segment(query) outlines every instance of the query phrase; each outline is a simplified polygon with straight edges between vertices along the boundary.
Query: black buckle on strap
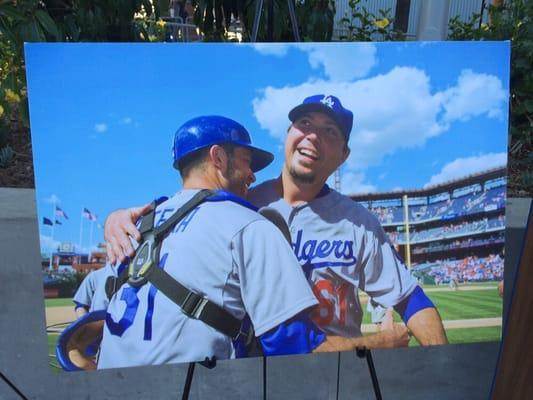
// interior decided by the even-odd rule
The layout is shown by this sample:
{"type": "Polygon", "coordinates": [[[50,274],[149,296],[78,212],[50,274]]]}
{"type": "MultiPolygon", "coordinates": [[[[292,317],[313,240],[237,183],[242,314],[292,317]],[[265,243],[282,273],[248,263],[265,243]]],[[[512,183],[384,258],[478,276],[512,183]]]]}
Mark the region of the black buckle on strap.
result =
{"type": "Polygon", "coordinates": [[[185,299],[181,305],[183,312],[188,316],[196,319],[200,319],[203,310],[204,310],[205,305],[210,301],[206,298],[196,293],[189,291],[185,299]]]}

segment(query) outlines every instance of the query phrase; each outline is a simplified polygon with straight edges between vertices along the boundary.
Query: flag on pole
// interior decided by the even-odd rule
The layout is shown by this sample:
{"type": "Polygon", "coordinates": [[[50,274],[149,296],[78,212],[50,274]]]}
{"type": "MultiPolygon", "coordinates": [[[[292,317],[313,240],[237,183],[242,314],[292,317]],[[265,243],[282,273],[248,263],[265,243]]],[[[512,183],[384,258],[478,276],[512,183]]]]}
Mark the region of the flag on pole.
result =
{"type": "Polygon", "coordinates": [[[55,223],[57,225],[62,225],[62,223],[58,220],[56,218],[55,223]]]}
{"type": "Polygon", "coordinates": [[[65,217],[63,218],[68,219],[68,216],[66,214],[60,207],[56,206],[55,209],[55,215],[61,217],[65,217]]]}
{"type": "Polygon", "coordinates": [[[97,215],[91,212],[86,208],[84,208],[83,211],[82,216],[87,219],[91,221],[96,221],[97,219],[97,215]]]}
{"type": "Polygon", "coordinates": [[[43,217],[43,223],[44,225],[48,225],[53,226],[53,222],[49,219],[45,217],[43,217]]]}

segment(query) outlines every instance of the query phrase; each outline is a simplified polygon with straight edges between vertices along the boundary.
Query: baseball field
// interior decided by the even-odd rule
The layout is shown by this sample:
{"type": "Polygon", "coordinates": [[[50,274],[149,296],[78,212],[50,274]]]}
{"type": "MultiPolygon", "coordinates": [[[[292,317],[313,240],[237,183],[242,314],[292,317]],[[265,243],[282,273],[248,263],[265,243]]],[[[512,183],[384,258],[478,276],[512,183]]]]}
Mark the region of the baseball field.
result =
{"type": "MultiPolygon", "coordinates": [[[[459,285],[456,291],[446,286],[439,286],[425,285],[424,290],[437,307],[443,320],[448,339],[451,344],[494,341],[500,341],[502,329],[502,312],[503,302],[497,292],[497,282],[486,282],[482,283],[471,283],[467,285],[459,285]]],[[[54,326],[48,329],[48,344],[51,369],[55,372],[59,371],[55,357],[55,346],[58,335],[63,325],[55,325],[74,320],[75,316],[71,299],[47,299],[45,302],[47,327],[54,326]]],[[[370,316],[366,311],[366,295],[361,294],[361,301],[365,311],[362,328],[363,334],[369,334],[376,330],[376,325],[371,323],[370,316]]],[[[418,346],[416,339],[412,338],[409,345],[418,346]]],[[[395,320],[400,322],[399,316],[395,314],[395,320]]]]}

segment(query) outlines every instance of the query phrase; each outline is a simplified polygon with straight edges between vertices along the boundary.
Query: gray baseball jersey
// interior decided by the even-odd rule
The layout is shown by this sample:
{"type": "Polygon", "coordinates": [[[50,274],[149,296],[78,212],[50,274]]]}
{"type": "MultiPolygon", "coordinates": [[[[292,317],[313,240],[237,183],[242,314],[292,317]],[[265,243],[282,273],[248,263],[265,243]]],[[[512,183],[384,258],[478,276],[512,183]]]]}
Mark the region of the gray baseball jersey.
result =
{"type": "Polygon", "coordinates": [[[360,327],[363,313],[359,300],[358,289],[364,290],[377,303],[385,307],[394,306],[407,297],[415,288],[417,283],[399,258],[377,219],[363,207],[349,198],[326,187],[315,200],[292,208],[277,192],[276,180],[271,180],[258,185],[249,192],[248,200],[258,207],[269,206],[279,211],[285,219],[291,231],[293,249],[300,264],[319,301],[319,306],[313,311],[313,319],[326,333],[348,337],[361,335],[360,327]]]}
{"type": "Polygon", "coordinates": [[[72,300],[78,305],[80,305],[89,309],[89,311],[101,310],[107,308],[108,300],[105,291],[105,284],[107,277],[116,275],[114,267],[108,262],[103,267],[88,274],[81,283],[76,292],[72,300]]]}
{"type": "MultiPolygon", "coordinates": [[[[160,255],[160,267],[188,288],[207,297],[240,320],[248,313],[258,336],[271,329],[317,302],[291,249],[279,230],[270,222],[257,213],[231,201],[205,202],[191,211],[176,226],[162,244],[160,255]]],[[[112,298],[108,308],[98,368],[107,368],[178,362],[201,361],[214,356],[218,359],[234,358],[235,350],[231,339],[201,321],[187,317],[180,308],[152,285],[148,283],[138,288],[125,284],[112,298]]],[[[197,192],[193,190],[184,190],[157,207],[155,216],[156,226],[162,223],[197,192]]]]}

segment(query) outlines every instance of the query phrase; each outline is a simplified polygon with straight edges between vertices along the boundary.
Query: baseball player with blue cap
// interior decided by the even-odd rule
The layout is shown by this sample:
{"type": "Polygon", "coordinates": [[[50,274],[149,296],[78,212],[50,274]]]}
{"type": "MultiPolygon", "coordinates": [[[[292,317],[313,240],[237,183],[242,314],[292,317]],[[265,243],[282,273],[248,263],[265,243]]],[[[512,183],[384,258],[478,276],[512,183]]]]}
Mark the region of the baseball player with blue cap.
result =
{"type": "MultiPolygon", "coordinates": [[[[348,158],[350,151],[348,144],[353,124],[353,113],[342,105],[341,100],[332,95],[319,94],[308,97],[289,112],[290,125],[285,142],[283,170],[278,178],[264,182],[250,190],[248,200],[255,205],[272,207],[282,215],[291,230],[293,251],[319,303],[312,313],[313,320],[329,335],[357,338],[361,347],[394,347],[408,344],[408,329],[422,345],[445,344],[447,340],[439,313],[412,276],[394,249],[376,217],[358,203],[328,187],[325,180],[348,158]],[[362,310],[358,290],[366,292],[375,304],[388,309],[382,325],[393,332],[361,337],[362,310]],[[406,325],[392,323],[392,308],[399,313],[406,325]]],[[[126,237],[138,235],[132,222],[142,214],[143,208],[116,211],[106,221],[106,236],[108,240],[108,253],[111,259],[121,259],[134,252],[126,237]]]]}

